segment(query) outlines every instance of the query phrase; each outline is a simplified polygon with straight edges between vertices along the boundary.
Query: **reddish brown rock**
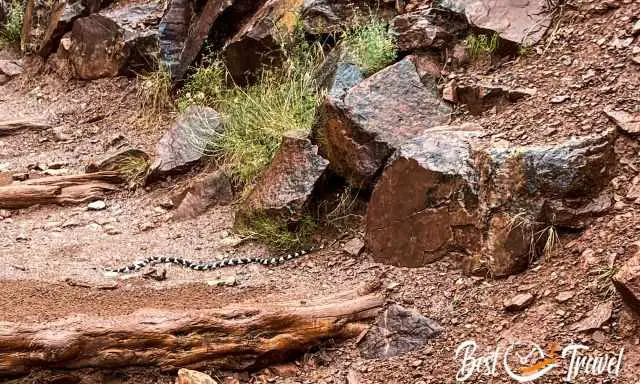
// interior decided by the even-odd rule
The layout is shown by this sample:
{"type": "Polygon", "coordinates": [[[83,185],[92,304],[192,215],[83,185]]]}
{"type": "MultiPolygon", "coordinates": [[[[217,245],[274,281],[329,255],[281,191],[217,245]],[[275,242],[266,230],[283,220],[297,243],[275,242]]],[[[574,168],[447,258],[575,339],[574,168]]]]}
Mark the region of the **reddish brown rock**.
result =
{"type": "Polygon", "coordinates": [[[172,202],[177,208],[173,216],[175,220],[196,217],[206,212],[206,210],[215,205],[226,205],[231,203],[233,199],[233,190],[230,178],[221,170],[205,175],[191,181],[187,187],[172,197],[172,202]]]}
{"type": "Polygon", "coordinates": [[[503,304],[506,311],[520,311],[526,308],[532,304],[535,298],[532,294],[528,293],[523,293],[509,299],[506,299],[503,304]]]}
{"type": "Polygon", "coordinates": [[[366,218],[366,244],[376,261],[395,265],[415,267],[425,265],[453,251],[470,255],[465,266],[472,271],[483,270],[499,277],[523,271],[536,253],[536,245],[546,240],[543,229],[551,225],[573,227],[572,220],[587,220],[589,214],[600,214],[605,211],[593,207],[595,201],[601,200],[601,193],[608,183],[614,162],[613,143],[615,137],[613,132],[572,140],[553,146],[509,148],[490,147],[476,131],[460,131],[460,126],[447,131],[437,127],[401,145],[390,160],[372,194],[366,218]]]}
{"type": "Polygon", "coordinates": [[[124,31],[112,20],[101,15],[92,15],[75,21],[71,33],[71,45],[68,56],[72,65],[75,76],[86,80],[104,77],[110,77],[118,75],[125,64],[129,53],[124,40],[124,31]]]}
{"type": "Polygon", "coordinates": [[[601,327],[610,320],[613,310],[613,303],[610,301],[598,304],[588,313],[585,318],[574,324],[571,327],[572,330],[580,332],[589,331],[597,329],[601,327]]]}
{"type": "Polygon", "coordinates": [[[151,167],[151,178],[183,170],[199,160],[204,156],[206,148],[212,136],[222,129],[220,118],[216,111],[208,107],[192,106],[187,108],[168,131],[161,139],[156,147],[156,159],[151,167]]]}
{"type": "Polygon", "coordinates": [[[254,79],[259,69],[265,66],[272,66],[280,64],[283,58],[280,48],[280,37],[282,33],[278,28],[290,28],[295,13],[302,3],[302,0],[268,0],[242,27],[238,33],[226,44],[222,51],[225,63],[230,74],[236,82],[243,84],[254,79]]]}
{"type": "Polygon", "coordinates": [[[473,216],[479,205],[477,198],[477,177],[471,165],[470,145],[464,133],[444,135],[427,133],[401,146],[377,183],[370,201],[366,217],[366,243],[376,260],[388,264],[414,267],[423,266],[442,257],[450,251],[460,247],[474,251],[479,250],[481,229],[474,226],[481,220],[473,216]]]}
{"type": "Polygon", "coordinates": [[[346,27],[366,22],[370,17],[373,11],[380,17],[384,19],[390,19],[395,15],[395,11],[393,2],[373,0],[305,0],[301,13],[305,31],[308,33],[316,35],[326,34],[338,32],[346,27]]]}
{"type": "Polygon", "coordinates": [[[77,19],[73,24],[71,32],[64,35],[61,40],[57,52],[50,58],[50,63],[55,71],[65,77],[74,77],[87,80],[114,76],[125,73],[140,73],[153,67],[159,54],[158,49],[158,41],[159,37],[158,26],[162,12],[161,4],[154,2],[141,4],[133,3],[122,3],[96,14],[77,19]]]}
{"type": "Polygon", "coordinates": [[[217,382],[208,375],[204,373],[192,370],[181,368],[178,372],[178,376],[175,383],[178,384],[217,384],[217,382]]]}
{"type": "Polygon", "coordinates": [[[636,134],[640,133],[640,113],[631,113],[626,111],[620,110],[618,111],[610,109],[606,109],[605,113],[619,128],[626,132],[630,134],[636,134]]]}
{"type": "Polygon", "coordinates": [[[453,13],[449,13],[441,12],[434,8],[427,8],[400,15],[393,19],[390,26],[390,34],[394,39],[399,50],[407,51],[432,48],[441,48],[451,46],[458,37],[463,37],[469,27],[465,18],[453,13]]]}
{"type": "Polygon", "coordinates": [[[201,50],[203,44],[211,30],[213,24],[218,18],[233,2],[230,0],[207,0],[202,10],[194,19],[189,29],[189,32],[183,44],[183,47],[179,57],[179,62],[172,66],[172,70],[171,75],[174,80],[181,80],[201,50]]]}
{"type": "Polygon", "coordinates": [[[504,86],[477,84],[459,84],[452,80],[445,89],[446,100],[454,103],[467,105],[469,111],[473,114],[479,114],[496,106],[500,106],[506,104],[516,102],[522,99],[535,95],[537,89],[527,88],[512,88],[504,86]]]}
{"type": "Polygon", "coordinates": [[[159,48],[159,26],[163,13],[163,6],[162,2],[151,1],[138,3],[132,2],[122,2],[100,12],[100,14],[114,21],[124,32],[124,41],[127,48],[128,55],[125,69],[127,73],[135,75],[154,68],[160,55],[159,48]]]}
{"type": "Polygon", "coordinates": [[[317,153],[317,147],[308,140],[294,133],[290,133],[284,136],[280,147],[269,166],[236,215],[236,224],[243,226],[249,223],[253,217],[267,216],[290,223],[299,221],[304,213],[314,201],[314,192],[327,168],[328,162],[317,153]]]}
{"type": "Polygon", "coordinates": [[[328,96],[319,111],[319,117],[315,127],[314,135],[321,147],[321,153],[330,161],[332,170],[344,177],[354,186],[370,186],[374,178],[397,146],[405,140],[415,137],[427,129],[445,122],[451,110],[440,98],[436,89],[427,87],[421,82],[415,66],[413,57],[409,57],[368,78],[350,89],[340,98],[328,96]]]}
{"type": "Polygon", "coordinates": [[[24,71],[23,64],[22,60],[0,60],[0,73],[8,76],[9,77],[13,77],[19,75],[24,71]]]}
{"type": "Polygon", "coordinates": [[[437,6],[465,15],[471,25],[479,29],[497,32],[502,39],[517,44],[528,46],[538,43],[551,25],[552,15],[548,7],[549,2],[541,1],[531,1],[509,0],[496,1],[490,0],[441,0],[437,6]]]}
{"type": "Polygon", "coordinates": [[[640,253],[636,253],[632,258],[628,260],[613,278],[614,285],[624,302],[636,315],[640,316],[640,253]]]}
{"type": "Polygon", "coordinates": [[[358,346],[363,357],[368,359],[375,358],[386,358],[399,355],[421,348],[430,339],[438,335],[442,330],[441,326],[433,320],[426,317],[414,310],[410,310],[398,305],[392,305],[379,315],[374,326],[369,330],[358,346]]]}

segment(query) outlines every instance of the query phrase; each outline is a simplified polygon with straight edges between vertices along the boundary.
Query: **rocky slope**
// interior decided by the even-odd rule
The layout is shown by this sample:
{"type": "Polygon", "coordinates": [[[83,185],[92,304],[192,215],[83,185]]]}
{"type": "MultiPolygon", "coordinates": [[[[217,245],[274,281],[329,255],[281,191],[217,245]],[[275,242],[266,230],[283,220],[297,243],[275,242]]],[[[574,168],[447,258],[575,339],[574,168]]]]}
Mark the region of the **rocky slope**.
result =
{"type": "MultiPolygon", "coordinates": [[[[186,2],[91,4],[60,3],[36,21],[57,24],[45,36],[33,32],[26,49],[47,56],[45,60],[4,49],[0,55],[0,122],[28,119],[46,122],[51,127],[0,136],[0,188],[20,186],[40,177],[80,174],[112,152],[132,147],[157,155],[153,183],[133,191],[122,187],[99,198],[106,204],[65,206],[49,205],[0,212],[0,321],[16,324],[45,323],[83,314],[107,317],[130,314],[141,308],[194,312],[237,303],[256,304],[286,300],[305,301],[378,280],[386,297],[385,309],[367,333],[342,343],[328,341],[293,358],[293,363],[230,372],[211,366],[198,367],[219,382],[344,383],[451,383],[465,374],[455,348],[468,339],[478,343],[477,355],[504,349],[515,340],[536,342],[549,356],[556,345],[585,344],[592,355],[617,355],[624,347],[624,359],[618,376],[580,374],[573,382],[637,382],[640,363],[638,264],[638,215],[640,88],[640,7],[634,0],[565,2],[529,2],[443,1],[433,8],[421,1],[396,2],[380,8],[402,50],[396,63],[372,75],[338,55],[324,83],[328,90],[310,138],[290,135],[246,201],[228,206],[231,189],[221,176],[207,179],[213,166],[192,152],[181,131],[220,125],[216,111],[159,116],[152,128],[137,112],[136,79],[120,76],[143,67],[147,39],[160,39],[160,51],[172,66],[191,65],[206,35],[236,69],[237,81],[250,81],[254,69],[240,65],[253,56],[271,65],[282,60],[277,54],[250,56],[262,49],[272,53],[277,36],[266,21],[285,16],[283,2],[266,1],[255,7],[238,0],[230,2],[209,1],[197,10],[186,2]],[[102,273],[105,266],[125,264],[152,254],[172,254],[199,261],[231,255],[268,255],[263,245],[243,242],[233,231],[239,222],[267,214],[292,224],[324,198],[322,185],[335,176],[366,190],[367,209],[357,212],[363,224],[345,229],[330,248],[273,268],[251,265],[201,272],[160,265],[152,275],[113,276],[102,273]],[[488,56],[470,57],[462,42],[469,33],[497,31],[501,47],[488,56]],[[183,49],[161,43],[168,36],[183,49]],[[242,19],[237,31],[227,28],[242,19]]],[[[153,366],[71,370],[38,369],[12,382],[171,383],[176,372],[153,366]]],[[[308,34],[327,32],[359,12],[347,2],[304,1],[303,18],[308,34]]],[[[571,359],[556,359],[557,366],[537,381],[557,382],[566,376],[571,359]]],[[[500,362],[492,378],[476,371],[468,382],[512,382],[500,362]]],[[[317,238],[328,240],[336,235],[326,231],[317,238]]],[[[34,10],[48,5],[29,1],[34,10]]]]}

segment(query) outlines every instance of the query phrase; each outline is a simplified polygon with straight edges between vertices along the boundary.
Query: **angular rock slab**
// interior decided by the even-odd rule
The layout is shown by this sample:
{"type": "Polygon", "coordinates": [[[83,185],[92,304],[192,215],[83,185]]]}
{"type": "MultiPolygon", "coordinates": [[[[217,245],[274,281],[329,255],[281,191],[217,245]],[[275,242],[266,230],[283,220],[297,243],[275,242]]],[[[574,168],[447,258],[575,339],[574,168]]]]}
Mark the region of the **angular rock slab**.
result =
{"type": "Polygon", "coordinates": [[[301,14],[305,31],[310,34],[317,35],[335,33],[340,31],[349,25],[360,24],[366,22],[372,13],[377,13],[381,17],[388,20],[396,14],[392,4],[388,2],[382,2],[374,0],[305,0],[303,5],[301,14]]]}
{"type": "Polygon", "coordinates": [[[120,3],[113,7],[100,12],[100,14],[114,21],[124,32],[124,40],[128,50],[128,56],[126,66],[126,70],[131,73],[139,73],[144,70],[152,69],[155,65],[159,52],[159,24],[163,15],[163,3],[159,1],[151,1],[140,3],[120,3]]]}
{"type": "Polygon", "coordinates": [[[370,186],[379,170],[384,166],[388,158],[399,144],[422,133],[426,129],[441,124],[447,120],[451,109],[439,98],[437,89],[427,87],[421,82],[413,58],[411,56],[373,75],[350,89],[339,97],[328,96],[319,110],[318,119],[314,128],[314,135],[321,147],[321,153],[330,161],[332,170],[349,181],[353,186],[370,186]]]}
{"type": "MultiPolygon", "coordinates": [[[[237,0],[207,0],[199,14],[195,16],[188,27],[188,32],[183,43],[176,42],[176,48],[181,49],[177,57],[173,57],[171,53],[164,59],[165,63],[169,63],[172,79],[175,81],[183,79],[189,68],[200,52],[205,41],[208,37],[210,32],[215,32],[214,24],[219,18],[231,6],[236,4],[237,0]]],[[[186,18],[185,10],[181,10],[171,5],[174,9],[170,10],[172,17],[176,17],[179,19],[186,18]]],[[[171,14],[167,13],[163,22],[165,27],[168,27],[168,17],[171,14]]],[[[162,28],[161,33],[166,36],[166,30],[162,28]]],[[[173,28],[176,31],[183,27],[177,26],[173,28]]],[[[166,51],[167,46],[165,41],[163,49],[166,51]]]]}
{"type": "Polygon", "coordinates": [[[614,276],[612,280],[617,291],[626,305],[638,316],[640,316],[640,253],[636,253],[632,258],[628,260],[618,272],[614,276]]]}
{"type": "Polygon", "coordinates": [[[158,55],[158,47],[159,33],[157,28],[162,12],[161,4],[157,2],[150,2],[141,4],[131,3],[123,3],[95,14],[75,20],[71,32],[64,35],[52,61],[58,73],[86,80],[116,76],[123,73],[138,73],[152,68],[155,64],[155,59],[158,55]]]}
{"type": "Polygon", "coordinates": [[[395,17],[390,24],[390,35],[394,38],[397,48],[403,51],[409,51],[421,49],[436,48],[441,48],[451,46],[456,39],[462,37],[469,27],[465,18],[454,13],[446,13],[437,11],[432,8],[426,8],[400,15],[395,17]]]}
{"type": "Polygon", "coordinates": [[[359,346],[362,356],[368,359],[377,358],[387,358],[395,356],[421,348],[429,340],[441,333],[442,329],[435,321],[423,316],[415,310],[410,310],[398,305],[392,305],[379,315],[374,326],[366,334],[359,346]]]}
{"type": "Polygon", "coordinates": [[[191,21],[194,16],[194,0],[169,0],[166,9],[159,26],[159,47],[161,55],[161,60],[163,67],[173,74],[179,67],[181,56],[187,40],[191,21]]]}
{"type": "Polygon", "coordinates": [[[180,171],[200,160],[205,154],[207,146],[213,135],[220,132],[223,127],[218,113],[211,108],[198,106],[189,106],[161,139],[156,147],[156,159],[152,165],[150,171],[152,177],[165,175],[174,172],[180,171]]]}
{"type": "Polygon", "coordinates": [[[292,132],[284,136],[280,147],[269,166],[236,215],[236,226],[247,226],[253,217],[266,216],[280,220],[286,223],[293,223],[299,221],[307,208],[313,203],[314,193],[328,166],[328,161],[318,155],[318,148],[310,140],[292,132]]]}
{"type": "Polygon", "coordinates": [[[640,112],[633,113],[622,110],[618,110],[606,109],[604,112],[620,129],[630,134],[640,134],[640,112]]]}
{"type": "Polygon", "coordinates": [[[478,211],[479,178],[473,166],[471,146],[468,137],[477,133],[454,132],[445,134],[428,132],[407,142],[397,150],[373,191],[366,215],[366,243],[376,260],[388,264],[412,267],[424,266],[438,259],[458,247],[474,252],[479,251],[482,233],[478,211]]]}
{"type": "Polygon", "coordinates": [[[104,77],[112,77],[118,75],[124,66],[129,54],[125,42],[124,31],[113,20],[101,15],[92,15],[87,17],[79,19],[74,22],[71,34],[71,44],[68,55],[73,69],[73,73],[77,78],[88,80],[104,77]]]}
{"type": "Polygon", "coordinates": [[[280,49],[280,36],[282,32],[278,30],[280,25],[290,28],[290,24],[297,10],[302,4],[302,0],[268,0],[262,6],[225,45],[222,52],[226,66],[234,80],[240,84],[244,84],[253,79],[261,67],[279,65],[283,58],[280,49]]]}
{"type": "Polygon", "coordinates": [[[24,64],[22,60],[0,60],[0,74],[3,74],[9,77],[13,77],[21,74],[24,70],[24,64]]]}
{"type": "Polygon", "coordinates": [[[552,15],[545,0],[533,0],[529,1],[513,0],[439,0],[435,2],[434,7],[448,9],[465,15],[470,24],[479,29],[494,31],[503,39],[518,44],[529,46],[537,44],[542,38],[551,25],[552,15]]]}
{"type": "Polygon", "coordinates": [[[36,53],[45,56],[53,49],[56,39],[60,37],[69,30],[73,22],[81,16],[85,16],[98,10],[101,4],[99,0],[73,0],[69,1],[63,0],[55,0],[51,1],[43,0],[27,0],[25,7],[25,14],[23,20],[23,26],[21,40],[21,45],[23,52],[32,53],[36,53]]]}
{"type": "Polygon", "coordinates": [[[178,372],[178,376],[176,380],[176,384],[218,384],[218,382],[213,379],[208,375],[204,373],[197,371],[181,368],[178,372]]]}
{"type": "Polygon", "coordinates": [[[174,220],[193,218],[203,214],[206,210],[215,205],[226,205],[231,203],[233,199],[233,189],[230,179],[223,171],[220,170],[203,176],[191,181],[187,187],[178,194],[172,197],[172,202],[177,208],[173,216],[174,220]]]}
{"type": "Polygon", "coordinates": [[[492,147],[482,140],[480,132],[460,131],[454,126],[450,131],[435,128],[405,143],[395,152],[373,192],[366,216],[366,243],[375,260],[388,264],[413,267],[424,266],[454,251],[468,255],[464,267],[473,270],[483,269],[497,277],[519,272],[526,268],[534,252],[536,243],[546,240],[543,230],[550,225],[569,226],[577,219],[585,220],[584,214],[608,184],[614,163],[613,143],[616,135],[611,131],[550,146],[508,148],[492,147]]]}
{"type": "Polygon", "coordinates": [[[315,74],[315,81],[321,91],[325,91],[330,98],[338,100],[342,100],[348,90],[364,80],[365,76],[365,71],[353,62],[355,61],[347,55],[341,45],[338,45],[329,53],[315,74]]]}

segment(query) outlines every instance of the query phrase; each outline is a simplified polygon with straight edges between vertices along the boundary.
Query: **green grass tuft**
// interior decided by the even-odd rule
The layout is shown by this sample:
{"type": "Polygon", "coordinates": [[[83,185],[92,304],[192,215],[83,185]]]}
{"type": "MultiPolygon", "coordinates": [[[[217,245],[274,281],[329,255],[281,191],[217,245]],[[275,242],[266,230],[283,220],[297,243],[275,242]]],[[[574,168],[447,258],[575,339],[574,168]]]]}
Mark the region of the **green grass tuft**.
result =
{"type": "Polygon", "coordinates": [[[143,186],[149,170],[150,164],[146,159],[138,156],[128,156],[121,160],[115,170],[124,177],[130,189],[134,189],[143,186]]]}
{"type": "Polygon", "coordinates": [[[272,249],[284,252],[299,249],[309,244],[311,236],[317,228],[318,224],[310,215],[305,216],[297,223],[295,228],[291,228],[284,221],[264,216],[260,216],[252,218],[249,225],[245,228],[241,229],[240,233],[244,236],[259,241],[272,249]]]}
{"type": "Polygon", "coordinates": [[[195,105],[216,106],[226,100],[230,91],[226,84],[227,72],[223,65],[220,61],[216,60],[208,66],[199,68],[186,82],[180,93],[178,104],[179,109],[183,111],[190,105],[195,105]]]}
{"type": "Polygon", "coordinates": [[[158,116],[172,106],[172,101],[171,94],[172,84],[171,75],[167,69],[161,67],[154,71],[138,76],[138,84],[137,95],[140,105],[140,109],[142,114],[151,118],[158,116]]]}
{"type": "Polygon", "coordinates": [[[499,37],[497,33],[493,33],[490,38],[486,35],[477,35],[473,34],[469,35],[465,41],[466,48],[470,58],[473,60],[476,60],[485,57],[491,57],[496,51],[498,47],[499,41],[499,37]]]}
{"type": "Polygon", "coordinates": [[[263,71],[254,84],[243,89],[231,81],[224,66],[218,61],[214,61],[206,67],[200,68],[188,79],[179,101],[179,107],[183,109],[192,104],[204,105],[216,109],[222,117],[224,130],[222,134],[214,135],[206,151],[227,166],[234,181],[242,185],[251,185],[270,163],[278,148],[285,132],[295,130],[308,133],[311,129],[320,98],[317,93],[313,73],[323,57],[321,47],[307,42],[301,27],[297,27],[294,31],[282,35],[282,49],[284,53],[285,61],[279,69],[263,71]]]}
{"type": "Polygon", "coordinates": [[[343,44],[347,51],[353,58],[358,66],[364,69],[368,76],[390,65],[397,57],[397,50],[394,41],[388,32],[388,24],[382,20],[372,16],[369,22],[365,24],[346,31],[343,35],[343,44]]]}
{"type": "Polygon", "coordinates": [[[23,17],[24,15],[23,7],[20,1],[14,0],[11,5],[4,27],[0,31],[0,40],[8,44],[15,44],[20,42],[21,38],[23,17]]]}

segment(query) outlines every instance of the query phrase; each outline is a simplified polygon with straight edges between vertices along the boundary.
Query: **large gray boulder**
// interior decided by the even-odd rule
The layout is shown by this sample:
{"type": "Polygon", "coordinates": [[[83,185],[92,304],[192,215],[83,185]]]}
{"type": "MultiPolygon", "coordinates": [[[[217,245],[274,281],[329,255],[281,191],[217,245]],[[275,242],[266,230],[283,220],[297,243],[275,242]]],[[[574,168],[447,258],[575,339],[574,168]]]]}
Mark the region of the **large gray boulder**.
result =
{"type": "Polygon", "coordinates": [[[549,226],[574,227],[577,222],[587,223],[590,215],[602,214],[606,210],[593,208],[594,200],[603,199],[602,193],[610,179],[614,161],[614,132],[570,140],[556,145],[520,147],[495,147],[483,141],[482,132],[434,129],[406,142],[394,153],[373,192],[366,217],[366,243],[375,260],[389,264],[413,267],[424,266],[454,251],[467,255],[462,266],[471,270],[485,270],[496,276],[503,276],[522,271],[535,253],[538,241],[545,242],[545,231],[549,226]]]}

